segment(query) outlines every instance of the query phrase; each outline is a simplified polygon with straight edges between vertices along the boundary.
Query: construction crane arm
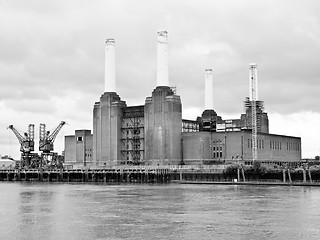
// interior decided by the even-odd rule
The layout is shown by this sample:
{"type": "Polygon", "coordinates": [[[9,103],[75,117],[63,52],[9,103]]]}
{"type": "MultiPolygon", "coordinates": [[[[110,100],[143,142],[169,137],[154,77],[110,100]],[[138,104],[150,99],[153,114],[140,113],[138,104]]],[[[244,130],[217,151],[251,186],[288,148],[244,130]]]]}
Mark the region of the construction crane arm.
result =
{"type": "Polygon", "coordinates": [[[49,140],[52,144],[53,143],[56,137],[60,131],[61,129],[66,123],[65,121],[61,121],[60,123],[48,137],[48,142],[49,140]]]}
{"type": "Polygon", "coordinates": [[[27,139],[21,135],[18,131],[18,130],[13,127],[13,125],[9,125],[8,128],[9,129],[11,129],[17,138],[20,144],[21,144],[22,146],[23,142],[27,139]]]}
{"type": "Polygon", "coordinates": [[[20,151],[24,153],[29,153],[34,150],[34,126],[33,124],[29,124],[28,131],[28,133],[24,133],[24,137],[22,134],[20,134],[18,130],[13,127],[13,125],[9,125],[8,129],[11,129],[17,138],[20,144],[20,151]]]}
{"type": "Polygon", "coordinates": [[[51,134],[50,135],[50,131],[46,131],[45,128],[46,128],[45,124],[40,124],[39,134],[40,134],[39,146],[39,150],[45,153],[49,153],[52,151],[53,151],[54,146],[53,145],[55,139],[61,129],[66,123],[67,122],[61,121],[59,125],[55,128],[51,134]]]}

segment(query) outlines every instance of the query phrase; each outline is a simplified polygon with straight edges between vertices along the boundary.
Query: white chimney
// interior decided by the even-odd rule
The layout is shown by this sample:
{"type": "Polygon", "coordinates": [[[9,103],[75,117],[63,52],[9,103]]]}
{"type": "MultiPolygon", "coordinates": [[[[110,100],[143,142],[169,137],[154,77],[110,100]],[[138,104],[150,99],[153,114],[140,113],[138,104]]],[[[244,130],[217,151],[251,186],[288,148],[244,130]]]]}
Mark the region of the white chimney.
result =
{"type": "Polygon", "coordinates": [[[156,33],[158,34],[157,41],[158,41],[157,46],[157,86],[169,86],[168,66],[168,62],[167,51],[168,51],[167,46],[167,40],[168,32],[164,30],[160,30],[156,33]]]}
{"type": "Polygon", "coordinates": [[[106,40],[105,51],[105,92],[116,92],[116,78],[115,59],[115,40],[113,39],[108,39],[106,40]]]}
{"type": "Polygon", "coordinates": [[[213,76],[212,69],[206,69],[205,72],[205,110],[213,109],[213,76]]]}
{"type": "Polygon", "coordinates": [[[251,63],[249,67],[249,100],[252,101],[254,97],[255,98],[254,100],[258,101],[258,89],[257,72],[257,64],[255,63],[251,63]]]}

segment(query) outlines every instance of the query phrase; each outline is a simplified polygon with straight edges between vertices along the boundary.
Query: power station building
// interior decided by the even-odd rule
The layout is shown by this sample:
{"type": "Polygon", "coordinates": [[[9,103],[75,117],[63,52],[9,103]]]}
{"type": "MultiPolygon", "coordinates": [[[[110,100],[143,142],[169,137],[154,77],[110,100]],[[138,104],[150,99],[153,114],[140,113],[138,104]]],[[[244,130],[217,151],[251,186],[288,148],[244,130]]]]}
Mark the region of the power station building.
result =
{"type": "Polygon", "coordinates": [[[65,137],[65,163],[80,166],[144,165],[170,165],[187,164],[192,165],[211,164],[234,161],[242,161],[250,165],[253,159],[252,151],[253,147],[252,132],[252,111],[256,117],[256,146],[257,156],[256,160],[264,162],[271,162],[280,164],[284,162],[296,162],[301,160],[301,138],[281,135],[270,134],[268,116],[263,107],[263,101],[254,101],[248,97],[244,102],[245,112],[237,119],[224,120],[213,110],[213,76],[212,69],[205,69],[205,109],[200,117],[195,120],[182,119],[182,108],[181,99],[169,85],[167,51],[167,31],[158,31],[157,44],[157,84],[151,95],[146,98],[144,106],[128,106],[116,92],[115,51],[115,39],[107,39],[105,49],[105,91],[94,105],[93,110],[93,133],[89,130],[76,130],[74,135],[65,137]]]}

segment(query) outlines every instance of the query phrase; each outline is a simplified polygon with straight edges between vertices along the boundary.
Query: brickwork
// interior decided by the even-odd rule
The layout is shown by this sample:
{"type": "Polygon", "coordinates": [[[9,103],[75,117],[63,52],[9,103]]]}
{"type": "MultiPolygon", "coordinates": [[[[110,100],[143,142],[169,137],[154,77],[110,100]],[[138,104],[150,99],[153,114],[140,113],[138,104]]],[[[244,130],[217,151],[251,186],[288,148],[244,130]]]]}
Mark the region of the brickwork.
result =
{"type": "Polygon", "coordinates": [[[93,112],[93,136],[94,134],[93,145],[94,157],[93,161],[98,165],[102,165],[104,164],[109,165],[116,164],[121,158],[121,138],[122,108],[126,106],[125,102],[121,100],[119,96],[115,93],[111,92],[105,92],[101,97],[99,102],[95,104],[93,112]]]}
{"type": "MultiPolygon", "coordinates": [[[[183,149],[183,160],[185,164],[201,164],[199,163],[207,164],[227,161],[252,160],[252,152],[251,131],[240,131],[238,132],[186,132],[182,133],[183,149]]],[[[258,133],[257,142],[258,160],[265,161],[301,161],[301,138],[281,135],[258,133]]]]}
{"type": "Polygon", "coordinates": [[[153,92],[151,96],[146,99],[144,111],[145,123],[145,153],[146,163],[151,164],[157,163],[172,164],[178,164],[181,160],[181,150],[182,110],[180,97],[174,94],[172,90],[168,87],[157,87],[153,92]]]}

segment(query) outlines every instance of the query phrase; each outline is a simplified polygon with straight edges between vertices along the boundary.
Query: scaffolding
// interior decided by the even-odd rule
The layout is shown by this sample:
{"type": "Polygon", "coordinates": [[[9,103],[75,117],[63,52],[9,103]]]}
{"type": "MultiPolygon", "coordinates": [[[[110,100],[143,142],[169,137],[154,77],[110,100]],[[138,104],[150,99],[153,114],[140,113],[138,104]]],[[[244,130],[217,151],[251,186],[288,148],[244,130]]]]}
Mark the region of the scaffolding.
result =
{"type": "Polygon", "coordinates": [[[257,160],[257,113],[256,108],[257,94],[257,65],[255,64],[250,64],[249,72],[251,83],[251,97],[250,95],[252,106],[251,108],[252,112],[252,159],[253,161],[257,160]]]}
{"type": "Polygon", "coordinates": [[[144,156],[144,106],[137,106],[133,107],[127,107],[123,109],[122,123],[121,132],[122,130],[121,138],[122,146],[121,150],[122,156],[122,164],[135,165],[139,165],[143,164],[144,156]]]}
{"type": "Polygon", "coordinates": [[[198,121],[188,120],[182,119],[182,132],[198,132],[199,130],[199,123],[198,121]]]}
{"type": "Polygon", "coordinates": [[[252,107],[255,106],[255,111],[257,132],[262,132],[262,122],[261,124],[262,119],[262,115],[264,112],[264,101],[255,101],[255,103],[252,101],[247,97],[245,101],[244,102],[245,112],[248,114],[250,114],[250,116],[248,116],[244,124],[246,129],[252,129],[252,107]]]}

